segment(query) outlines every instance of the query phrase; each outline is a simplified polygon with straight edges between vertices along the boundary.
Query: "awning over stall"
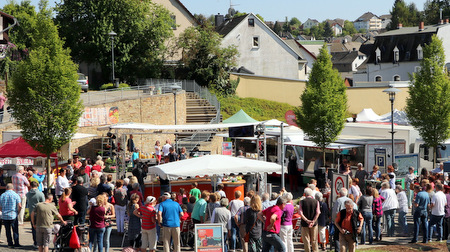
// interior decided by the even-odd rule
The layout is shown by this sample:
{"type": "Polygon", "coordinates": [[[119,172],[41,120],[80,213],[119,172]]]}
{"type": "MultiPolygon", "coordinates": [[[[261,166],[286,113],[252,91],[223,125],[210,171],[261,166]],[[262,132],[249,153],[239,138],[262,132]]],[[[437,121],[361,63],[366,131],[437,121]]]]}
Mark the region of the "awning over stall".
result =
{"type": "MultiPolygon", "coordinates": [[[[33,149],[22,137],[19,137],[4,143],[0,144],[0,158],[15,158],[20,157],[27,158],[46,157],[46,155],[33,149]]],[[[58,154],[54,153],[50,156],[56,158],[58,154]]]]}
{"type": "Polygon", "coordinates": [[[245,174],[250,173],[265,173],[263,172],[272,173],[274,172],[281,173],[281,167],[279,164],[251,159],[241,158],[223,155],[207,155],[201,157],[193,158],[165,164],[151,167],[149,173],[155,174],[165,179],[175,180],[179,178],[183,178],[199,176],[209,176],[225,174],[237,174],[241,173],[245,174]]]}

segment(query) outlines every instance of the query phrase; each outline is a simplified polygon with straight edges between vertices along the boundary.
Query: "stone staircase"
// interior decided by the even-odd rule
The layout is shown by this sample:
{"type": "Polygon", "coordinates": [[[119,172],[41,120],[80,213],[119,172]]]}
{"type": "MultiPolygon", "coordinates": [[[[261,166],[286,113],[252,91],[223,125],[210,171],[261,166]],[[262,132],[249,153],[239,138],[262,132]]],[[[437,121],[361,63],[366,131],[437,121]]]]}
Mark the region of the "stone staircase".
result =
{"type": "MultiPolygon", "coordinates": [[[[217,111],[215,107],[208,102],[208,100],[200,98],[198,94],[191,92],[186,92],[186,124],[209,124],[216,117],[217,111]]],[[[178,134],[178,148],[185,147],[188,152],[189,152],[196,147],[199,147],[200,144],[210,142],[214,135],[210,133],[183,132],[182,132],[178,134]]]]}
{"type": "Polygon", "coordinates": [[[200,98],[198,94],[189,92],[186,92],[186,124],[209,124],[214,117],[215,119],[217,111],[216,108],[212,105],[205,99],[200,98]]]}

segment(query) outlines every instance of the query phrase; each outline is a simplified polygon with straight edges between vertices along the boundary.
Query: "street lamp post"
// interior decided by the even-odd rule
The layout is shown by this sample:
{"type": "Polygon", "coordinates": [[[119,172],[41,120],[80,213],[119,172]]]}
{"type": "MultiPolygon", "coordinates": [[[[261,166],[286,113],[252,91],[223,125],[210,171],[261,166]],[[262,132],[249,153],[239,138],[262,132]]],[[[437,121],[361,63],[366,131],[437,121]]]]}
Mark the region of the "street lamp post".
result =
{"type": "MultiPolygon", "coordinates": [[[[173,95],[174,93],[174,124],[177,125],[177,109],[176,100],[177,93],[182,87],[176,84],[173,85],[169,87],[171,88],[173,95]]],[[[177,134],[175,134],[175,150],[178,151],[177,134]]]]}
{"type": "Polygon", "coordinates": [[[107,34],[109,35],[111,39],[112,55],[112,82],[115,88],[116,87],[117,87],[115,82],[115,78],[114,61],[114,38],[117,34],[113,31],[111,31],[111,32],[107,34]]]}
{"type": "Polygon", "coordinates": [[[395,97],[396,93],[400,92],[400,90],[395,88],[392,88],[392,87],[382,91],[386,93],[389,95],[389,99],[391,103],[391,137],[392,151],[391,155],[392,165],[394,165],[394,156],[395,152],[394,147],[394,133],[395,135],[394,126],[394,109],[393,104],[394,106],[395,97]]]}

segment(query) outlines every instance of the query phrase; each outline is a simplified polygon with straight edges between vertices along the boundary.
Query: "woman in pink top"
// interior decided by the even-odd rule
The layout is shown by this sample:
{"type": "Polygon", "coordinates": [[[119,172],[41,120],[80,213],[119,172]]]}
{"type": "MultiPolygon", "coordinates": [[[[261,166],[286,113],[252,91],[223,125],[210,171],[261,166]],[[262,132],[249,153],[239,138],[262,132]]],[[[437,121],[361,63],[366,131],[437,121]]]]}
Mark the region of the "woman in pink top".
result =
{"type": "Polygon", "coordinates": [[[73,222],[74,220],[74,215],[76,215],[79,213],[72,207],[77,203],[72,201],[70,197],[72,190],[69,186],[68,188],[64,188],[64,191],[59,201],[59,212],[63,218],[65,220],[69,220],[73,222]]]}

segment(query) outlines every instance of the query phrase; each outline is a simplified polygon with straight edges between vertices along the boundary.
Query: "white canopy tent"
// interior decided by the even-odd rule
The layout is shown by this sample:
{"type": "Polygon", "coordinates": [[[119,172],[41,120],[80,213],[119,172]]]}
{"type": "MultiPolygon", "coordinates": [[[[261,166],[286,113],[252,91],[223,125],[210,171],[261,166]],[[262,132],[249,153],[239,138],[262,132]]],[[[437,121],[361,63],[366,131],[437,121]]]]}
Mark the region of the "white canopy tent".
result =
{"type": "Polygon", "coordinates": [[[175,180],[179,178],[183,178],[199,176],[209,176],[225,174],[237,174],[241,173],[245,174],[250,173],[281,173],[281,166],[275,163],[223,155],[207,155],[201,157],[193,158],[165,164],[154,166],[149,169],[149,173],[155,174],[159,176],[163,179],[175,180]]]}
{"type": "Polygon", "coordinates": [[[132,122],[128,123],[124,123],[116,124],[100,127],[99,126],[98,130],[126,130],[134,132],[141,131],[174,131],[172,132],[179,131],[177,132],[183,131],[187,131],[191,130],[193,131],[210,130],[214,130],[224,128],[235,127],[239,127],[259,124],[261,122],[249,123],[235,123],[221,124],[223,123],[217,124],[196,124],[174,125],[159,125],[140,123],[135,123],[132,122]]]}

